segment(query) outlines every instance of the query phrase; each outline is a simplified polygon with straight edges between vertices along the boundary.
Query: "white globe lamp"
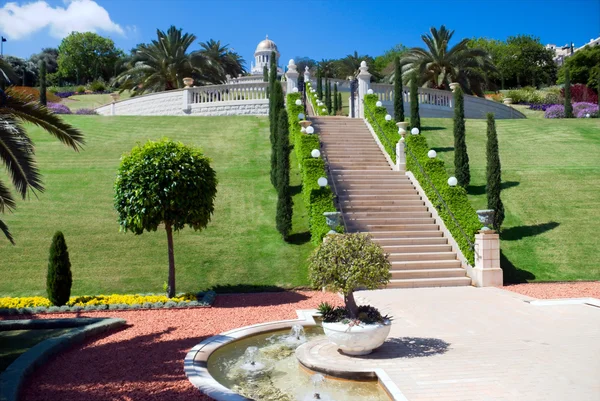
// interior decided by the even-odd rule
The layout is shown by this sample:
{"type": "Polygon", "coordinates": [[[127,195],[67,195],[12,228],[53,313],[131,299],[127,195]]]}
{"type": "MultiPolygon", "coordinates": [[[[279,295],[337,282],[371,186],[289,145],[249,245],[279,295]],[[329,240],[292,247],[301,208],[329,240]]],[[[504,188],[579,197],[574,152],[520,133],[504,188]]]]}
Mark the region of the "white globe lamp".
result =
{"type": "Polygon", "coordinates": [[[453,176],[449,178],[448,181],[447,180],[449,186],[454,187],[456,186],[458,182],[457,181],[456,177],[453,176]]]}
{"type": "Polygon", "coordinates": [[[321,153],[320,152],[318,149],[313,149],[311,152],[311,156],[314,158],[319,158],[321,153]]]}
{"type": "Polygon", "coordinates": [[[297,93],[298,92],[298,88],[296,87],[295,86],[292,90],[293,93],[297,93]]]}
{"type": "Polygon", "coordinates": [[[432,159],[436,157],[437,156],[437,152],[433,149],[429,151],[427,155],[428,155],[428,157],[432,159]]]}
{"type": "Polygon", "coordinates": [[[328,185],[328,181],[327,178],[323,177],[320,177],[317,182],[320,187],[324,187],[328,185]]]}
{"type": "Polygon", "coordinates": [[[314,127],[310,126],[306,128],[306,133],[309,134],[313,134],[314,132],[314,127]]]}
{"type": "Polygon", "coordinates": [[[382,102],[381,101],[377,101],[376,103],[376,107],[382,107],[382,102]]]}
{"type": "Polygon", "coordinates": [[[411,129],[411,134],[414,135],[418,135],[420,132],[418,128],[415,127],[411,129]]]}
{"type": "Polygon", "coordinates": [[[298,119],[300,120],[304,120],[305,119],[305,115],[303,113],[299,113],[298,115],[298,119]]]}
{"type": "Polygon", "coordinates": [[[386,121],[390,121],[392,120],[392,116],[388,114],[386,114],[385,119],[386,121]]]}
{"type": "Polygon", "coordinates": [[[372,89],[368,89],[367,94],[371,95],[372,94],[374,93],[372,89]]]}
{"type": "Polygon", "coordinates": [[[302,105],[302,101],[299,99],[298,98],[295,102],[295,103],[297,106],[301,106],[302,105]]]}

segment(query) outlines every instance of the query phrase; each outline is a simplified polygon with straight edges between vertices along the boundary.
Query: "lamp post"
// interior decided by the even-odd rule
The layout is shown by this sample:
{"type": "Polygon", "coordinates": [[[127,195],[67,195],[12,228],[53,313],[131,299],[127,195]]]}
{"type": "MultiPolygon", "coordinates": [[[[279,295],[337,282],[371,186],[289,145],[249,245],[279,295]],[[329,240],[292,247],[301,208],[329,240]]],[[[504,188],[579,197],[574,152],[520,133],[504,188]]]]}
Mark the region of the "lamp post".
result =
{"type": "Polygon", "coordinates": [[[4,57],[3,56],[3,43],[7,41],[7,39],[5,37],[1,36],[0,45],[0,58],[4,57]]]}

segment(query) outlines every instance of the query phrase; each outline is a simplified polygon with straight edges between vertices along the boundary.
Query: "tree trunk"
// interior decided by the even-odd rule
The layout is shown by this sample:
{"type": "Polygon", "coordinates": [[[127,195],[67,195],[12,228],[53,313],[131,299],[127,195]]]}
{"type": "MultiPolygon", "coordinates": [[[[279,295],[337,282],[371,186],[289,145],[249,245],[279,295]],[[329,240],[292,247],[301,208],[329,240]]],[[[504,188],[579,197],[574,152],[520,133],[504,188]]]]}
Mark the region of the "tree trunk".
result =
{"type": "Polygon", "coordinates": [[[175,264],[174,257],[173,242],[172,227],[170,223],[166,223],[165,226],[167,234],[168,244],[168,252],[169,264],[168,281],[167,296],[172,299],[175,295],[175,264]]]}
{"type": "Polygon", "coordinates": [[[349,317],[352,318],[356,318],[356,316],[358,312],[358,307],[354,298],[353,293],[353,292],[348,293],[350,294],[344,295],[344,299],[346,307],[349,313],[349,317]]]}

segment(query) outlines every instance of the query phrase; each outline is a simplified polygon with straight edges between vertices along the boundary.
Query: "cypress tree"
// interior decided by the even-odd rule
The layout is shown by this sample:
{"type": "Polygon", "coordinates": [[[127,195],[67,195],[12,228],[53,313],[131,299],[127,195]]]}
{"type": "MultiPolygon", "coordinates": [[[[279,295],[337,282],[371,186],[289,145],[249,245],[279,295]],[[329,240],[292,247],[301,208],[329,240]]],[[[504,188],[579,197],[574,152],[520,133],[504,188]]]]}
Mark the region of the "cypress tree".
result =
{"type": "Polygon", "coordinates": [[[395,70],[394,93],[394,119],[398,122],[402,122],[405,120],[403,98],[402,93],[403,89],[402,82],[402,76],[400,62],[400,58],[396,56],[395,61],[395,70]]]}
{"type": "Polygon", "coordinates": [[[65,239],[62,232],[57,231],[53,237],[49,252],[49,257],[46,288],[48,297],[52,304],[58,306],[65,305],[69,300],[72,283],[71,265],[65,239]]]}
{"type": "Polygon", "coordinates": [[[342,111],[343,109],[342,95],[341,92],[338,92],[338,111],[342,111]]]}
{"type": "Polygon", "coordinates": [[[45,106],[47,105],[46,92],[47,88],[46,83],[46,72],[47,74],[46,64],[44,60],[40,60],[38,66],[39,64],[39,76],[40,82],[39,97],[39,101],[41,105],[45,106]]]}
{"type": "Polygon", "coordinates": [[[277,159],[278,155],[277,151],[279,138],[278,137],[278,118],[280,111],[285,109],[283,90],[278,80],[273,87],[272,94],[273,104],[270,113],[273,118],[272,142],[271,163],[271,171],[270,175],[272,184],[275,188],[278,188],[278,184],[277,180],[278,176],[278,163],[277,159]]]}
{"type": "Polygon", "coordinates": [[[278,146],[277,152],[278,154],[277,160],[278,166],[277,170],[278,198],[276,216],[276,227],[282,236],[284,240],[288,240],[292,225],[293,203],[289,185],[290,176],[289,161],[289,154],[290,150],[289,143],[289,129],[288,116],[286,110],[282,109],[279,113],[277,142],[278,146]]]}
{"type": "Polygon", "coordinates": [[[418,88],[417,81],[418,77],[415,72],[411,78],[410,85],[410,97],[411,115],[410,122],[411,128],[415,128],[421,129],[420,117],[419,113],[418,94],[418,88]]]}
{"type": "Polygon", "coordinates": [[[263,71],[263,81],[265,82],[269,82],[269,70],[267,66],[264,66],[263,71]]]}
{"type": "Polygon", "coordinates": [[[317,68],[317,72],[316,76],[317,82],[317,97],[318,99],[322,99],[323,95],[322,81],[321,72],[320,68],[317,68]]]}
{"type": "Polygon", "coordinates": [[[333,99],[333,109],[334,113],[333,114],[335,115],[339,109],[338,91],[337,84],[337,83],[334,84],[333,99]]]}
{"type": "Polygon", "coordinates": [[[565,71],[564,94],[564,100],[565,118],[573,118],[573,110],[571,102],[571,98],[570,77],[570,73],[569,68],[565,65],[565,71]]]}
{"type": "Polygon", "coordinates": [[[486,188],[487,200],[487,207],[494,210],[494,228],[499,232],[505,217],[504,207],[501,198],[501,168],[498,145],[498,141],[495,124],[494,113],[487,113],[487,144],[486,148],[487,166],[487,184],[486,188]]]}
{"type": "Polygon", "coordinates": [[[277,78],[275,52],[272,52],[271,54],[269,76],[268,94],[269,100],[269,112],[270,134],[270,140],[272,148],[274,150],[275,142],[276,131],[277,117],[274,111],[274,106],[275,100],[273,96],[275,84],[277,84],[277,78]]]}
{"type": "Polygon", "coordinates": [[[331,83],[327,78],[326,83],[326,94],[325,103],[328,115],[329,114],[331,114],[332,108],[332,100],[331,95],[332,97],[331,88],[331,83]]]}
{"type": "Polygon", "coordinates": [[[468,157],[465,133],[464,104],[464,97],[462,89],[459,86],[454,93],[454,147],[454,157],[455,175],[459,185],[466,189],[469,186],[470,180],[469,157],[468,157]]]}

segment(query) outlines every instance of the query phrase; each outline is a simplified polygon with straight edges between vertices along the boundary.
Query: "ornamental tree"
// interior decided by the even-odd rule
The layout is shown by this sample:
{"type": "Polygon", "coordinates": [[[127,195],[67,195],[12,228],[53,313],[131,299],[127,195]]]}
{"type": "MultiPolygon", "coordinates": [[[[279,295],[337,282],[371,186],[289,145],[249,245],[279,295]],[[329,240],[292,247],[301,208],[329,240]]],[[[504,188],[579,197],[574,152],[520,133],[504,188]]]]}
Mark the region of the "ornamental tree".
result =
{"type": "Polygon", "coordinates": [[[53,237],[49,252],[49,260],[48,264],[46,288],[48,297],[52,304],[58,306],[63,306],[69,301],[72,283],[71,265],[68,251],[63,232],[57,231],[53,237]]]}
{"type": "Polygon", "coordinates": [[[334,84],[333,93],[333,109],[334,113],[332,114],[337,114],[337,112],[339,109],[338,90],[337,83],[334,84]]]}
{"type": "Polygon", "coordinates": [[[418,76],[414,73],[410,81],[410,101],[411,113],[410,122],[411,128],[415,128],[421,129],[419,110],[418,95],[418,86],[417,84],[418,76]]]}
{"type": "Polygon", "coordinates": [[[290,189],[290,169],[289,154],[290,150],[289,141],[289,126],[288,115],[285,109],[279,110],[277,145],[277,186],[278,198],[276,216],[276,226],[282,237],[286,242],[289,238],[289,234],[292,228],[293,201],[290,189]]]}
{"type": "Polygon", "coordinates": [[[40,60],[38,64],[39,76],[40,87],[39,92],[39,101],[41,105],[46,106],[47,102],[46,91],[47,91],[46,78],[47,73],[46,64],[44,60],[40,60]]]}
{"type": "Polygon", "coordinates": [[[453,131],[454,135],[454,155],[455,175],[460,186],[466,189],[469,185],[470,181],[469,159],[467,151],[465,127],[464,108],[464,97],[462,89],[459,87],[455,89],[454,96],[454,127],[453,131]]]}
{"type": "Polygon", "coordinates": [[[486,148],[487,166],[486,170],[487,182],[486,189],[488,209],[494,209],[494,228],[499,232],[505,217],[504,207],[500,197],[501,191],[501,168],[498,145],[498,141],[495,124],[494,113],[487,113],[487,144],[486,148]]]}
{"type": "Polygon", "coordinates": [[[373,241],[369,234],[355,233],[329,235],[326,239],[309,257],[309,278],[313,286],[318,288],[324,287],[343,294],[346,307],[351,318],[356,317],[358,308],[353,295],[353,291],[358,288],[376,289],[387,284],[391,277],[390,269],[391,265],[381,246],[373,241]]]}
{"type": "Polygon", "coordinates": [[[116,179],[114,204],[118,214],[118,220],[121,230],[139,235],[146,231],[155,231],[163,223],[167,234],[169,267],[167,296],[171,298],[175,296],[175,267],[172,230],[179,231],[187,225],[197,231],[207,227],[214,210],[214,201],[217,191],[217,175],[210,165],[210,159],[202,154],[201,149],[165,139],[157,141],[149,141],[145,144],[134,147],[131,152],[123,155],[116,179]]]}
{"type": "Polygon", "coordinates": [[[573,113],[573,109],[571,101],[571,92],[570,77],[570,73],[568,67],[565,67],[564,93],[564,100],[565,118],[572,118],[574,117],[573,113]]]}
{"type": "Polygon", "coordinates": [[[405,118],[404,111],[402,78],[400,59],[399,57],[396,57],[394,62],[395,68],[394,91],[394,119],[398,122],[404,122],[405,118]]]}

